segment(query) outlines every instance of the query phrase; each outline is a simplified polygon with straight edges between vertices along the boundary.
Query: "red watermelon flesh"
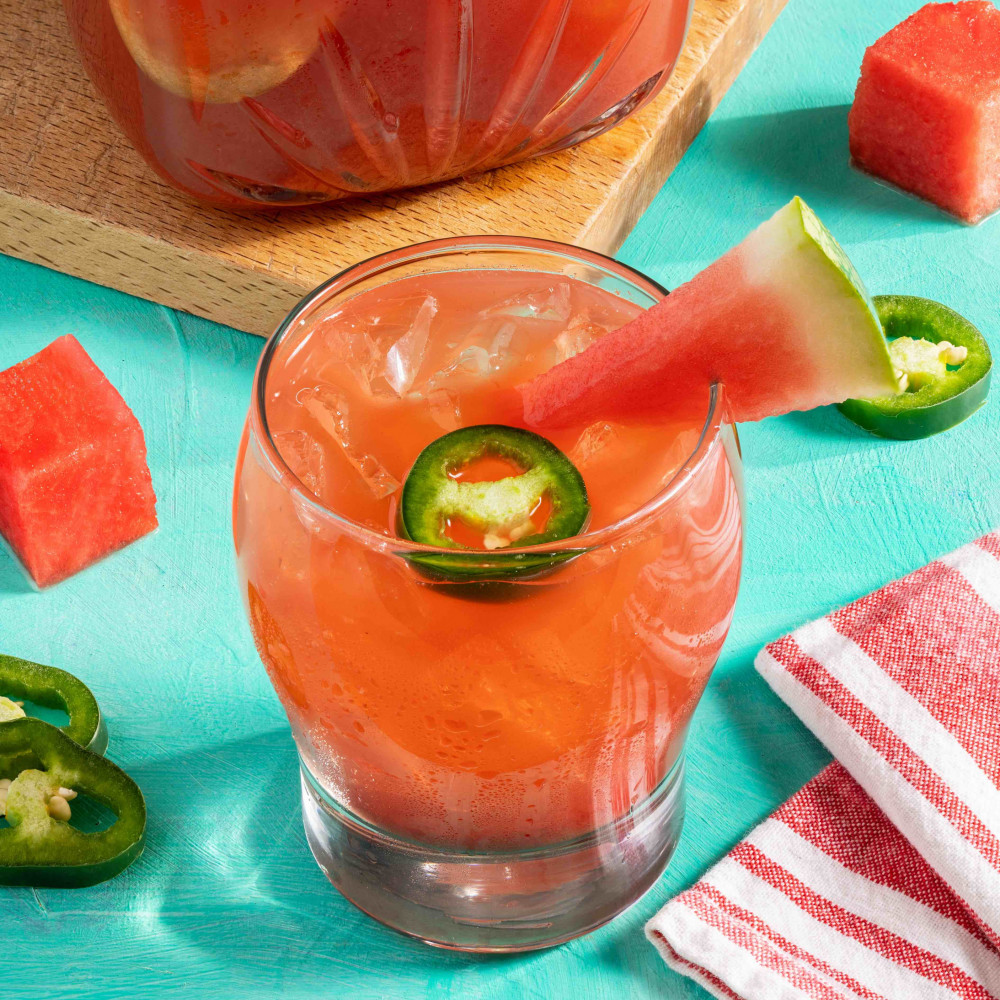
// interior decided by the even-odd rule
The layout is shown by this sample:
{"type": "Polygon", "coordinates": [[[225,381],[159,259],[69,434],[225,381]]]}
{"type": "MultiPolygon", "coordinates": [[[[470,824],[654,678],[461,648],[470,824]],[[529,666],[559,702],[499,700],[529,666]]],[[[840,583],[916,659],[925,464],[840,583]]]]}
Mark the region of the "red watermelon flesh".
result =
{"type": "Polygon", "coordinates": [[[155,495],[147,464],[144,434],[131,410],[73,336],[64,336],[28,359],[0,373],[0,531],[39,587],[55,583],[156,528],[155,495]]]}
{"type": "Polygon", "coordinates": [[[929,3],[885,35],[867,50],[849,119],[851,157],[860,168],[928,200],[973,224],[1000,207],[1000,10],[985,0],[967,0],[961,3],[929,3]]]}
{"type": "Polygon", "coordinates": [[[745,421],[855,398],[873,397],[899,391],[882,330],[867,292],[846,256],[809,208],[798,197],[712,265],[625,326],[606,334],[585,350],[520,387],[526,423],[533,426],[559,426],[609,417],[642,419],[705,412],[710,384],[723,382],[733,419],[745,421]]]}

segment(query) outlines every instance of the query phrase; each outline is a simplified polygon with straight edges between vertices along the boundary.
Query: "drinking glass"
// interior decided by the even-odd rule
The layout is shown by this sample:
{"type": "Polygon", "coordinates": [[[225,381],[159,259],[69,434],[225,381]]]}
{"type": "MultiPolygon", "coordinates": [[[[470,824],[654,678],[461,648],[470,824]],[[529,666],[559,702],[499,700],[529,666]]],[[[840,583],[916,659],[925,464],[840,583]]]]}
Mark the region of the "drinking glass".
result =
{"type": "MultiPolygon", "coordinates": [[[[271,410],[302,366],[311,333],[345,321],[359,295],[392,295],[397,282],[417,275],[431,287],[458,272],[472,272],[480,289],[494,282],[578,281],[644,310],[664,296],[658,285],[627,267],[593,252],[537,239],[478,238],[443,240],[394,251],[348,269],[307,296],[281,324],[262,352],[238,459],[234,500],[234,532],[240,584],[257,649],[288,715],[301,760],[302,807],[309,844],[322,869],[347,898],[383,923],[437,946],[484,952],[518,951],[551,945],[597,928],[636,900],[662,872],[679,838],[683,812],[683,749],[689,722],[725,639],[738,592],[742,539],[740,454],[721,386],[712,387],[674,469],[656,495],[614,521],[569,539],[520,551],[551,558],[552,571],[537,576],[505,573],[518,549],[483,552],[474,581],[434,577],[420,560],[442,552],[346,515],[312,491],[308,475],[295,476],[268,423],[271,410]]],[[[376,399],[369,413],[354,407],[349,417],[373,450],[399,447],[407,426],[394,424],[376,399]]],[[[597,500],[639,468],[617,467],[586,484],[597,500]]],[[[651,461],[670,445],[667,431],[653,425],[651,461]]]]}
{"type": "Polygon", "coordinates": [[[307,0],[63,0],[71,30],[85,68],[117,123],[152,167],[174,186],[203,200],[228,207],[300,205],[420,185],[480,171],[563,148],[607,130],[650,100],[666,82],[681,49],[694,0],[307,0]]]}

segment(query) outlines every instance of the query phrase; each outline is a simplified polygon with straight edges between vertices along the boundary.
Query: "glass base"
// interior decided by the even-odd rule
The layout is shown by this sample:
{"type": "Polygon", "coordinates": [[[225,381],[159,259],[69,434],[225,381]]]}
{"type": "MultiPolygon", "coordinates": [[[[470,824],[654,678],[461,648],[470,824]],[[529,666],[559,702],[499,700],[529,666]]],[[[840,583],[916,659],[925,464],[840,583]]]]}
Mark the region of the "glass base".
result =
{"type": "Polygon", "coordinates": [[[665,868],[677,844],[683,821],[683,764],[679,761],[650,797],[619,820],[573,841],[519,851],[503,852],[452,851],[406,840],[371,826],[333,801],[303,764],[302,769],[303,818],[309,845],[322,870],[347,899],[382,923],[433,946],[482,953],[518,952],[553,946],[596,929],[630,906],[653,884],[665,868]]]}

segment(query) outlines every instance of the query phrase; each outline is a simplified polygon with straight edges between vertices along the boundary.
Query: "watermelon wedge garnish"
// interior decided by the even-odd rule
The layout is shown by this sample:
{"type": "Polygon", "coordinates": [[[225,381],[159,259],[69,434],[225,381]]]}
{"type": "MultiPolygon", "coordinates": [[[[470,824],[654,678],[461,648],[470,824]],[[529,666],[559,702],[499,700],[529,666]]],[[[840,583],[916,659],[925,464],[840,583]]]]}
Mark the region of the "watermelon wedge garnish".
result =
{"type": "Polygon", "coordinates": [[[858,274],[837,242],[804,202],[797,197],[732,250],[636,319],[602,337],[581,353],[557,365],[520,388],[528,425],[556,426],[608,417],[641,418],[704,410],[712,382],[723,382],[734,420],[747,421],[839,402],[896,393],[899,388],[875,308],[858,274]]]}

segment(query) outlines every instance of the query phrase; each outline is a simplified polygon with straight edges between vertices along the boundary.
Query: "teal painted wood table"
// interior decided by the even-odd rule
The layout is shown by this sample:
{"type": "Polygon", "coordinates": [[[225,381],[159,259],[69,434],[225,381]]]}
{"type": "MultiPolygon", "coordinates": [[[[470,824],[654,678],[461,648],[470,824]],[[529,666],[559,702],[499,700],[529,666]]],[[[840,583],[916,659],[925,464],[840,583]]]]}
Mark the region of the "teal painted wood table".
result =
{"type": "MultiPolygon", "coordinates": [[[[0,649],[67,667],[93,686],[109,716],[112,756],[132,773],[146,792],[150,816],[147,850],[138,863],[110,884],[79,891],[0,890],[0,992],[10,1000],[199,997],[507,998],[702,997],[700,988],[668,972],[640,932],[645,919],[825,764],[825,752],[753,673],[752,658],[763,643],[1000,523],[1000,402],[996,399],[958,430],[927,441],[903,444],[870,439],[829,409],[743,427],[749,519],[744,585],[730,640],[694,722],[689,751],[689,814],[682,843],[668,872],[645,898],[600,932],[548,952],[493,960],[434,951],[377,926],[332,890],[310,857],[300,825],[296,761],[287,725],[249,638],[234,581],[229,524],[230,480],[260,340],[14,260],[0,257],[0,368],[13,363],[63,333],[75,333],[121,391],[146,429],[162,527],[156,534],[47,593],[32,592],[9,557],[0,553],[0,649]]],[[[846,113],[864,46],[917,6],[916,0],[794,0],[621,252],[624,259],[670,286],[688,278],[797,192],[806,198],[844,243],[874,292],[909,292],[943,299],[978,323],[1000,352],[1000,219],[970,230],[849,170],[846,160],[846,113]]]]}

